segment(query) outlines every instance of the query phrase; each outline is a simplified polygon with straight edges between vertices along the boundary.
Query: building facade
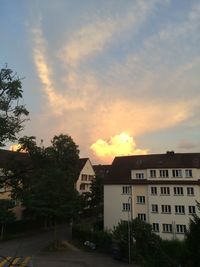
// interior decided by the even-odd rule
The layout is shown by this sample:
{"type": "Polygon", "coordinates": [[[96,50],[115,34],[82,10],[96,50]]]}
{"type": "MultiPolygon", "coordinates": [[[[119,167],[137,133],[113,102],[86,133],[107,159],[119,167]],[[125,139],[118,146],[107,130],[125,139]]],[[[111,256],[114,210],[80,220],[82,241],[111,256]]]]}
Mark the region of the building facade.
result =
{"type": "Polygon", "coordinates": [[[134,156],[119,157],[115,158],[110,169],[109,175],[105,181],[104,188],[104,228],[111,229],[117,225],[120,220],[128,220],[138,218],[151,224],[154,232],[158,234],[164,239],[183,239],[185,231],[188,227],[191,216],[195,213],[199,213],[196,205],[196,201],[200,201],[200,153],[180,153],[168,152],[165,154],[134,156]]]}
{"type": "Polygon", "coordinates": [[[92,165],[89,159],[90,158],[83,158],[79,159],[79,174],[78,178],[76,182],[76,190],[81,194],[86,193],[90,191],[90,188],[92,181],[95,177],[95,173],[92,165]]]}

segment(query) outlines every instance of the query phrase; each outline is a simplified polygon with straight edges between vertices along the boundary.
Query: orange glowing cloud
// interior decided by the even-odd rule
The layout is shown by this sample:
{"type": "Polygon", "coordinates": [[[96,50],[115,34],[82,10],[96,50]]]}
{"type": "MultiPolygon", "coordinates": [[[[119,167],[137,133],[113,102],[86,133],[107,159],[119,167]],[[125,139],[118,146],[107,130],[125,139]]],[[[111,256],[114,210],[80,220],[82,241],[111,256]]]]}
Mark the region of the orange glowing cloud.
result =
{"type": "Polygon", "coordinates": [[[110,159],[116,156],[121,156],[137,154],[147,154],[148,150],[147,149],[143,150],[139,149],[136,148],[136,144],[133,138],[134,137],[129,136],[128,133],[123,132],[118,135],[112,136],[109,141],[106,141],[102,139],[98,139],[95,143],[91,145],[91,149],[96,155],[97,156],[103,158],[110,159]]]}

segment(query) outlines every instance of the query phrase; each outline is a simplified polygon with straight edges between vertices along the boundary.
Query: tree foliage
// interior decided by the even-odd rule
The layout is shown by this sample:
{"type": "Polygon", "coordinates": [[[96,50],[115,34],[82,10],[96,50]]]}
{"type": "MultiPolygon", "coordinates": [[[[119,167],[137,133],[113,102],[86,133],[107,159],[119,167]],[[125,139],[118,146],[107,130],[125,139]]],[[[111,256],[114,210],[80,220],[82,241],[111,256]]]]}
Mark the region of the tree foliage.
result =
{"type": "Polygon", "coordinates": [[[23,124],[27,119],[29,113],[23,104],[20,104],[20,100],[22,100],[22,93],[23,93],[21,81],[12,70],[6,66],[0,70],[0,147],[5,145],[5,141],[12,141],[16,140],[16,136],[23,128],[23,124]]]}
{"type": "MultiPolygon", "coordinates": [[[[196,214],[194,214],[191,219],[190,221],[190,225],[187,233],[186,234],[186,245],[189,253],[188,256],[188,262],[189,262],[188,266],[192,267],[199,266],[200,260],[200,241],[199,243],[200,237],[200,217],[196,214]]],[[[197,203],[197,207],[199,212],[200,212],[200,204],[198,201],[197,203]]]]}
{"type": "Polygon", "coordinates": [[[12,208],[14,208],[14,204],[12,200],[6,199],[0,199],[0,216],[1,232],[0,239],[3,240],[4,236],[5,227],[6,223],[10,222],[15,220],[15,216],[13,211],[12,208]]]}
{"type": "MultiPolygon", "coordinates": [[[[21,181],[20,185],[15,184],[13,188],[13,196],[21,200],[28,213],[37,217],[44,218],[44,220],[57,220],[72,216],[75,211],[73,203],[75,202],[77,195],[74,185],[78,171],[79,151],[77,146],[69,135],[60,135],[53,138],[51,146],[45,148],[43,145],[37,146],[35,137],[24,137],[19,140],[22,149],[24,149],[28,152],[31,159],[32,169],[29,173],[25,173],[20,177],[21,181]]],[[[13,181],[17,181],[17,179],[13,179],[13,181]]],[[[15,171],[13,171],[13,172],[15,176],[15,171]]]]}
{"type": "Polygon", "coordinates": [[[115,228],[113,232],[113,238],[119,249],[121,258],[129,260],[138,262],[142,266],[154,267],[159,266],[166,267],[170,267],[174,266],[170,261],[170,260],[167,256],[162,250],[160,237],[153,233],[152,230],[151,225],[136,218],[130,222],[125,221],[121,221],[115,228]],[[130,250],[130,255],[129,253],[130,250]]]}

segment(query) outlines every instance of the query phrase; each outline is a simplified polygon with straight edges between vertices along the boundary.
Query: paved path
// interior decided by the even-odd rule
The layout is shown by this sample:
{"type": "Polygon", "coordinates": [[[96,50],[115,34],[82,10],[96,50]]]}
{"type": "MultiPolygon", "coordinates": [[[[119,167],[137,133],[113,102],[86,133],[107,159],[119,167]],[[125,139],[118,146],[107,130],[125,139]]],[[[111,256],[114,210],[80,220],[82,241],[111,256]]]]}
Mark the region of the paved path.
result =
{"type": "MultiPolygon", "coordinates": [[[[0,267],[16,266],[25,267],[91,267],[127,267],[131,265],[114,260],[111,256],[95,252],[87,252],[81,251],[68,243],[67,240],[67,250],[60,252],[44,252],[44,248],[52,242],[54,237],[52,232],[44,232],[21,238],[16,240],[12,240],[4,242],[0,242],[0,267]],[[13,264],[9,265],[12,260],[13,264]]],[[[62,226],[58,231],[59,239],[66,240],[70,237],[69,230],[66,226],[62,226]]]]}

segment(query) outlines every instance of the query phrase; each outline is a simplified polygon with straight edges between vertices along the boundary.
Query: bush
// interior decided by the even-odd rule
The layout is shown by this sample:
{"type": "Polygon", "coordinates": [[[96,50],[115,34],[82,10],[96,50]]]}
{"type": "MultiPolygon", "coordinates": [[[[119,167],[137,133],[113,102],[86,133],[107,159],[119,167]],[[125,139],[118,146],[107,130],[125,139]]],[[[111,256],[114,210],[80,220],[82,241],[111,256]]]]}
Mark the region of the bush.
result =
{"type": "Polygon", "coordinates": [[[89,241],[95,243],[98,250],[105,252],[110,252],[112,247],[112,236],[110,233],[103,231],[95,231],[88,225],[74,225],[72,229],[72,238],[79,241],[83,244],[85,241],[89,241]]]}

